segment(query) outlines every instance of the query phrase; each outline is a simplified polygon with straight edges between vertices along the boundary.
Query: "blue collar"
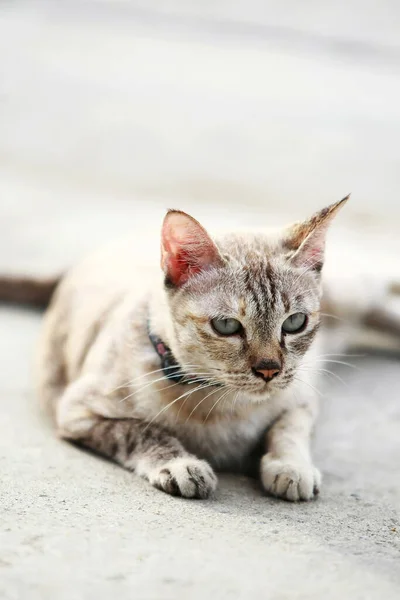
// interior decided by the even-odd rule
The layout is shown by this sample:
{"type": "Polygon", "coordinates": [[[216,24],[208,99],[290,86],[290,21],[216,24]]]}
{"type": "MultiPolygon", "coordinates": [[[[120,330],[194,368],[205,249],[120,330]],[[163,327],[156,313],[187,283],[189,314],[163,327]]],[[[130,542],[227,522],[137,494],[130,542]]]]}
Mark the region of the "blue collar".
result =
{"type": "MultiPolygon", "coordinates": [[[[148,335],[154,349],[160,359],[162,368],[165,376],[168,380],[185,385],[187,384],[200,383],[207,383],[208,380],[203,378],[203,377],[189,376],[185,373],[180,365],[175,358],[170,348],[156,335],[150,332],[150,324],[148,321],[147,325],[148,335]]],[[[220,386],[223,384],[215,383],[214,386],[220,386]]]]}
{"type": "Polygon", "coordinates": [[[159,337],[151,333],[148,325],[148,332],[149,338],[153,346],[161,361],[161,367],[163,370],[166,378],[177,383],[188,384],[194,382],[193,379],[188,379],[178,362],[177,362],[170,349],[159,337]]]}

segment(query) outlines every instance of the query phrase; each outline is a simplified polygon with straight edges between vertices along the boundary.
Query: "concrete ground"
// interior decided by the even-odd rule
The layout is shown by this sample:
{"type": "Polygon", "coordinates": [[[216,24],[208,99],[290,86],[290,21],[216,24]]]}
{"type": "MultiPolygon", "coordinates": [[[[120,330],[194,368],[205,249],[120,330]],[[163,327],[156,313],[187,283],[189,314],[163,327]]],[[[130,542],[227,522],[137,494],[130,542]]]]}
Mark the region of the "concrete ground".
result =
{"type": "MultiPolygon", "coordinates": [[[[353,190],[353,199],[332,237],[332,247],[350,238],[358,250],[352,257],[361,270],[377,271],[398,269],[400,88],[399,10],[395,2],[300,3],[236,2],[139,1],[35,2],[2,2],[0,9],[0,270],[45,273],[61,270],[98,242],[133,229],[139,242],[159,226],[165,206],[181,207],[208,223],[249,225],[297,218],[353,190]]],[[[348,357],[357,369],[342,366],[320,384],[324,394],[314,456],[325,477],[321,498],[309,504],[292,505],[264,497],[253,480],[223,475],[214,500],[190,502],[167,497],[118,467],[57,440],[36,405],[31,368],[41,316],[30,311],[0,307],[0,597],[9,600],[122,598],[139,600],[205,598],[338,599],[398,599],[400,592],[400,409],[398,394],[399,367],[396,359],[348,357]]]]}

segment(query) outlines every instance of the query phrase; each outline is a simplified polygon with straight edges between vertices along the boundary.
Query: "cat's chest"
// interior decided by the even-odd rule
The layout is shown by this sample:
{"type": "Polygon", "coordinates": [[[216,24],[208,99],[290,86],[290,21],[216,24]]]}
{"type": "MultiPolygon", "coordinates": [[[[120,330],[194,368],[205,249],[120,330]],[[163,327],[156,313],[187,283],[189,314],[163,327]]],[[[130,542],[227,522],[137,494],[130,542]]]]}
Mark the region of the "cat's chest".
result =
{"type": "Polygon", "coordinates": [[[176,426],[176,434],[182,441],[187,449],[198,456],[207,460],[216,468],[232,470],[240,469],[248,456],[262,441],[266,430],[280,412],[279,408],[265,406],[246,418],[238,419],[221,419],[208,424],[196,422],[182,424],[176,426]]]}
{"type": "Polygon", "coordinates": [[[171,385],[166,387],[164,381],[153,386],[146,387],[132,398],[132,411],[134,415],[148,422],[156,422],[178,437],[186,449],[200,458],[206,459],[215,467],[220,469],[235,470],[240,469],[245,459],[261,441],[266,430],[272,423],[290,405],[290,396],[281,392],[260,403],[253,403],[244,397],[236,403],[236,395],[232,396],[233,403],[228,400],[226,408],[223,403],[222,408],[218,413],[214,408],[217,404],[209,391],[192,392],[184,386],[171,385]]]}

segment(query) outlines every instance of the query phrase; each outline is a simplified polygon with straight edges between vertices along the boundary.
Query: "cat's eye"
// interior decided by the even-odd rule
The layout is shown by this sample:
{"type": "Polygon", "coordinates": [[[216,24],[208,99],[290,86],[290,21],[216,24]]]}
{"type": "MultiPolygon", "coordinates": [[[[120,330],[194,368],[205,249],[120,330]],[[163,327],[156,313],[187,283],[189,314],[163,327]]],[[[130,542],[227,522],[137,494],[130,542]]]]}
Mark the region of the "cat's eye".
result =
{"type": "Polygon", "coordinates": [[[282,327],[283,332],[290,334],[298,333],[304,329],[306,325],[307,321],[307,316],[303,313],[298,312],[291,315],[283,322],[282,327]]]}
{"type": "Polygon", "coordinates": [[[211,320],[211,324],[214,330],[219,334],[225,336],[230,336],[238,334],[243,330],[242,324],[237,320],[233,318],[221,319],[215,318],[211,320]]]}

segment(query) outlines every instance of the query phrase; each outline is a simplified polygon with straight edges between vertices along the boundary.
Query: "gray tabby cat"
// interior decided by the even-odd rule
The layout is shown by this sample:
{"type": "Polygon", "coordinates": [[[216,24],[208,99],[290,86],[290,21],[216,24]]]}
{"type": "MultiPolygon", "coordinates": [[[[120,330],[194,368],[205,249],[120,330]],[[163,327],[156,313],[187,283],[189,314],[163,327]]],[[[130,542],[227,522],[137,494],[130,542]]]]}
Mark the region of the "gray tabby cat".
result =
{"type": "MultiPolygon", "coordinates": [[[[292,501],[309,500],[319,492],[321,477],[310,456],[310,438],[317,412],[317,396],[313,381],[318,347],[316,336],[321,320],[321,271],[324,260],[325,235],[331,221],[347,197],[310,218],[275,234],[233,234],[213,239],[195,219],[180,211],[169,211],[164,220],[161,239],[161,270],[145,266],[141,257],[134,259],[129,242],[104,250],[70,271],[57,287],[45,316],[39,355],[39,394],[52,415],[59,435],[110,458],[167,493],[190,498],[206,498],[216,489],[217,479],[214,470],[257,470],[263,487],[269,494],[292,501]]],[[[29,288],[33,302],[53,290],[51,282],[29,288]]]]}

